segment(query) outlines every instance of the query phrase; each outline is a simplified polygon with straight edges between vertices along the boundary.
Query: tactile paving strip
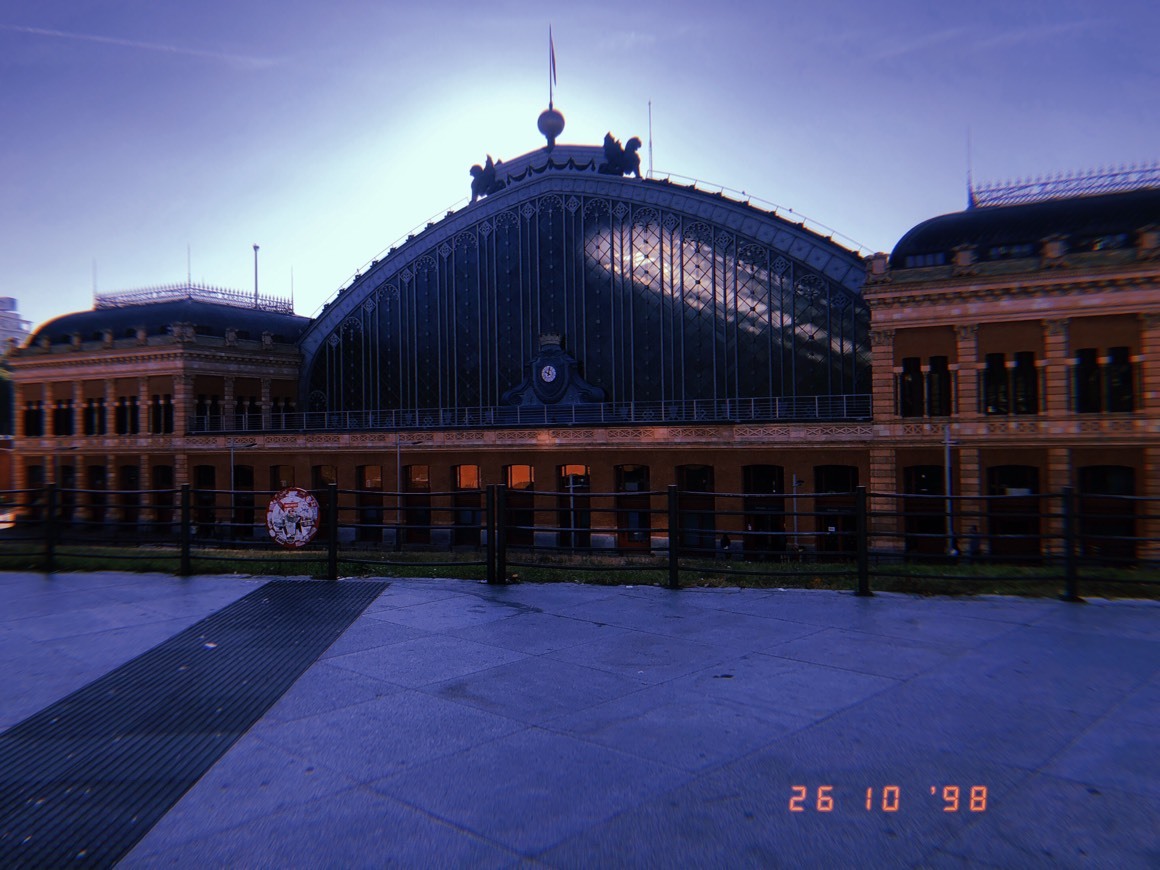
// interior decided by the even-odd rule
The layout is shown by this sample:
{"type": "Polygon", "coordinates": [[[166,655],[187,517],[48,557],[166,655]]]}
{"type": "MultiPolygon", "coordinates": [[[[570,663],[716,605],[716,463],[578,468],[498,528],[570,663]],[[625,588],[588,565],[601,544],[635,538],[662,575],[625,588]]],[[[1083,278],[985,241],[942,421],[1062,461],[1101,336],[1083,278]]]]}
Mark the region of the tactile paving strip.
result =
{"type": "Polygon", "coordinates": [[[335,583],[274,580],[0,735],[0,867],[110,866],[126,854],[199,778],[259,719],[388,585],[384,583],[335,583]]]}

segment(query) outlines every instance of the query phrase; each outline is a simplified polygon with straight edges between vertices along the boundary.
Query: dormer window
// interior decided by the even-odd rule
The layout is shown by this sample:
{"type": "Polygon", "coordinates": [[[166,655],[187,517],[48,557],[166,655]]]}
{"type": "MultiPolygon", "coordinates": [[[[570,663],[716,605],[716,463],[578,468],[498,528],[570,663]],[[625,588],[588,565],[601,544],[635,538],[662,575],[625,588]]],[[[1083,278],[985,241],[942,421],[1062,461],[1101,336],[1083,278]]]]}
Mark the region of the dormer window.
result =
{"type": "Polygon", "coordinates": [[[905,259],[905,268],[918,268],[940,266],[945,265],[947,261],[947,257],[945,252],[916,255],[907,255],[905,259]]]}

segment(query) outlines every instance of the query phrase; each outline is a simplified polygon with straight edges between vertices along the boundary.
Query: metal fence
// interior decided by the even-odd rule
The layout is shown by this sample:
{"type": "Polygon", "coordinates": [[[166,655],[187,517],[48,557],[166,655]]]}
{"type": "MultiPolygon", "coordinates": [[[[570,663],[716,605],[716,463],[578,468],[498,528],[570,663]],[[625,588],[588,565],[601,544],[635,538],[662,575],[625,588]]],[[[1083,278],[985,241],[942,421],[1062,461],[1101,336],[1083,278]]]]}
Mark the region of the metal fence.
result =
{"type": "Polygon", "coordinates": [[[882,493],[719,493],[667,490],[644,492],[535,491],[501,486],[453,492],[398,492],[325,488],[315,492],[320,508],[318,531],[310,545],[290,551],[277,546],[265,525],[270,492],[246,490],[129,490],[62,489],[51,487],[7,492],[0,508],[0,565],[52,571],[64,565],[96,565],[114,556],[118,563],[171,561],[175,573],[297,567],[333,579],[345,574],[436,569],[501,582],[522,571],[581,572],[627,581],[645,571],[674,588],[686,580],[742,578],[767,585],[807,576],[869,593],[872,586],[900,577],[933,592],[948,578],[1034,584],[1059,583],[1066,598],[1078,598],[1081,579],[1155,585],[1160,577],[1160,499],[1078,493],[977,497],[882,493]]]}

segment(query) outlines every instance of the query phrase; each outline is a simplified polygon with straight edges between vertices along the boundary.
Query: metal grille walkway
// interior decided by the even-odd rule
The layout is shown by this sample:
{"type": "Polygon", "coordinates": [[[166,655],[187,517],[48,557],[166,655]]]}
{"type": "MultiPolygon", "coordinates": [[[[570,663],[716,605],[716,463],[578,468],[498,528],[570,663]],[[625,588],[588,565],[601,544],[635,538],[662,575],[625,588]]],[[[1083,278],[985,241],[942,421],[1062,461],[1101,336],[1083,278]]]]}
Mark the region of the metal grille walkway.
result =
{"type": "Polygon", "coordinates": [[[0,867],[43,867],[82,863],[88,866],[110,866],[130,850],[181,796],[258,720],[386,587],[385,583],[339,584],[296,581],[273,581],[0,735],[0,867]]]}

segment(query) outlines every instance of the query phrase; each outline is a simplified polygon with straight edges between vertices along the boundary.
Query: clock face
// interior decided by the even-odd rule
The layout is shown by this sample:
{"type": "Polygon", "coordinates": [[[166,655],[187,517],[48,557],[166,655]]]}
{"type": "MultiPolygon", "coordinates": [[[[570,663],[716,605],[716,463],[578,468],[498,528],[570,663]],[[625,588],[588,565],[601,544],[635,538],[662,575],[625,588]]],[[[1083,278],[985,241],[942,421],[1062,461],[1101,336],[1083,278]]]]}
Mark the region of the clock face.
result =
{"type": "Polygon", "coordinates": [[[554,366],[550,365],[545,365],[541,370],[540,375],[542,380],[546,383],[551,383],[557,378],[557,372],[554,366]]]}

